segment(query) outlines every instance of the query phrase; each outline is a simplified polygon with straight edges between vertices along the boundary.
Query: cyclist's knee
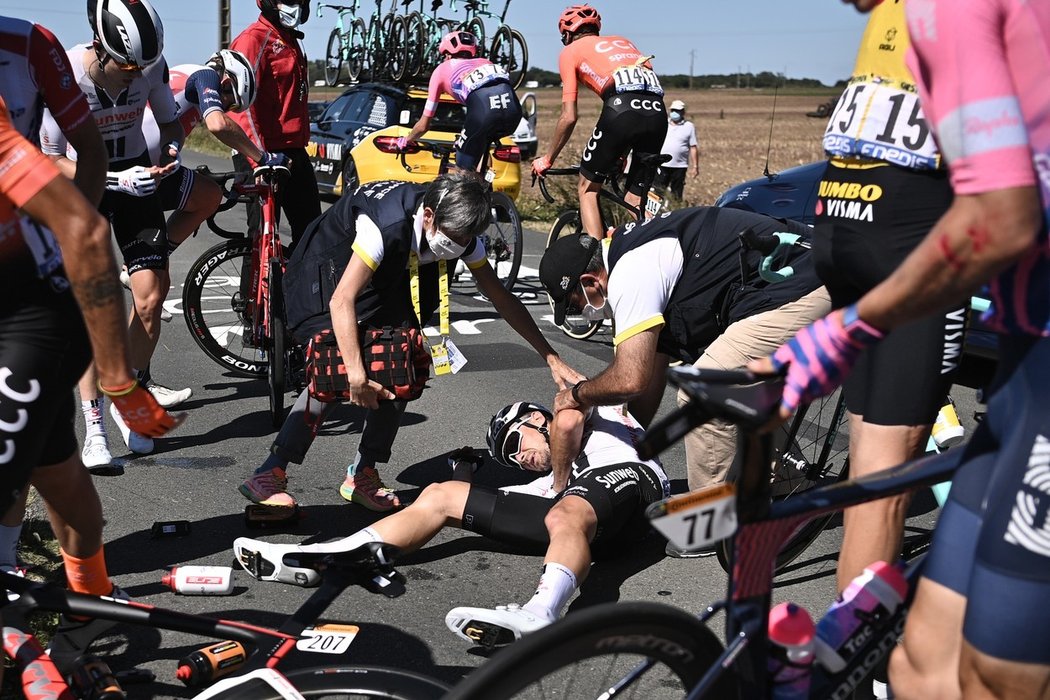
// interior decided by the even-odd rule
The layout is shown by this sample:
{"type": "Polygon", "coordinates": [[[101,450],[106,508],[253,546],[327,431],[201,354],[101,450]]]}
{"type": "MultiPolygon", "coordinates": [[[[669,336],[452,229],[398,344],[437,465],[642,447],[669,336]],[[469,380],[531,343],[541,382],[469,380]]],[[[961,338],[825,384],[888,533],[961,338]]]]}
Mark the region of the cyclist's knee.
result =
{"type": "Polygon", "coordinates": [[[417,504],[422,508],[438,511],[447,516],[459,518],[462,514],[469,488],[467,482],[449,481],[429,484],[423,491],[413,505],[417,504]]]}
{"type": "Polygon", "coordinates": [[[585,196],[597,197],[601,189],[601,183],[591,181],[581,175],[578,181],[578,192],[581,198],[585,196]]]}
{"type": "Polygon", "coordinates": [[[593,508],[583,498],[565,497],[549,510],[544,519],[545,526],[552,537],[555,533],[570,531],[588,532],[596,526],[597,521],[593,508]]]}
{"type": "Polygon", "coordinates": [[[1050,667],[1033,664],[1024,664],[1000,659],[980,653],[971,646],[967,646],[960,661],[959,678],[963,696],[969,697],[1024,698],[1038,698],[1045,697],[1050,681],[1050,667]]]}
{"type": "Polygon", "coordinates": [[[190,201],[188,209],[206,218],[217,210],[222,200],[222,191],[218,184],[208,178],[198,177],[195,181],[191,192],[190,201]]]}

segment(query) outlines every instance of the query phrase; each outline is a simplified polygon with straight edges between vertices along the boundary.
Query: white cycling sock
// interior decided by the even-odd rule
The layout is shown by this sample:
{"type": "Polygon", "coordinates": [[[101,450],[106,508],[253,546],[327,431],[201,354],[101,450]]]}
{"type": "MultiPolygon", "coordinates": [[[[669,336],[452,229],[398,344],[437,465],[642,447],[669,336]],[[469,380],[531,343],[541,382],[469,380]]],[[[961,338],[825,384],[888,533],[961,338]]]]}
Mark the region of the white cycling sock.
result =
{"type": "Polygon", "coordinates": [[[298,550],[305,553],[327,553],[346,552],[371,542],[384,542],[378,533],[368,526],[351,535],[342,539],[326,542],[299,546],[298,550]]]}
{"type": "Polygon", "coordinates": [[[105,436],[104,412],[105,396],[100,396],[96,399],[85,401],[81,400],[81,406],[86,428],[85,443],[95,436],[105,436]]]}
{"type": "Polygon", "coordinates": [[[577,589],[577,581],[573,572],[566,567],[557,563],[552,562],[544,565],[544,569],[535,593],[528,603],[523,606],[524,610],[548,620],[556,620],[560,615],[562,609],[577,589]]]}
{"type": "Polygon", "coordinates": [[[18,526],[12,526],[0,525],[0,567],[6,567],[17,568],[17,548],[22,528],[21,522],[18,526]]]}

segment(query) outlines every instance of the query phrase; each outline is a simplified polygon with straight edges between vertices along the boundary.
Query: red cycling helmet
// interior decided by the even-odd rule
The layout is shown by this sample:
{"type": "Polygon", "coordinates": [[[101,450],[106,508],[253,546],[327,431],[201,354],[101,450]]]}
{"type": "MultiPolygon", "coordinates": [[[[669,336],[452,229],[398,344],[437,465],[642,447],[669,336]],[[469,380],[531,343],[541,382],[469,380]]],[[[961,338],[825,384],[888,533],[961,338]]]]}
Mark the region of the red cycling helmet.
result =
{"type": "Polygon", "coordinates": [[[457,30],[450,32],[441,38],[439,45],[439,53],[443,55],[446,54],[453,56],[460,53],[467,53],[471,57],[477,56],[478,42],[476,36],[468,31],[457,30]]]}
{"type": "Polygon", "coordinates": [[[592,26],[599,32],[601,28],[601,16],[595,8],[585,4],[583,5],[574,5],[564,10],[559,20],[559,33],[574,33],[583,27],[588,26],[592,26]]]}

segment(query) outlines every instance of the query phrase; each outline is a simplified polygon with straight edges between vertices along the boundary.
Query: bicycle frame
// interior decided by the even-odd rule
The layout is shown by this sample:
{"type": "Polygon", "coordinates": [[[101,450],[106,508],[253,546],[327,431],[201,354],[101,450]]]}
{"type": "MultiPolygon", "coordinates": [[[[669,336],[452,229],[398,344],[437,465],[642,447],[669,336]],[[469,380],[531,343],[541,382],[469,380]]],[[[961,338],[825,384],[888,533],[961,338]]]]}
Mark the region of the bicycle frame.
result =
{"type": "MultiPolygon", "coordinates": [[[[863,477],[803,492],[788,500],[771,502],[768,474],[773,436],[754,434],[779,403],[781,382],[776,380],[736,389],[702,381],[701,376],[714,376],[691,367],[672,369],[669,380],[689,394],[691,402],[653,426],[638,451],[646,459],[682,438],[690,429],[713,417],[729,418],[740,425],[737,465],[740,469],[735,506],[739,527],[734,536],[727,599],[710,607],[700,618],[705,623],[717,610],[726,610],[726,649],[687,697],[702,698],[726,672],[734,673],[740,698],[768,698],[766,666],[768,655],[767,625],[776,555],[793,533],[811,519],[859,504],[937,484],[952,477],[965,451],[957,450],[916,460],[863,477]],[[758,408],[749,415],[730,403],[758,408]]],[[[872,634],[842,671],[833,674],[814,664],[810,695],[815,698],[845,698],[896,644],[923,565],[921,557],[911,563],[904,574],[909,584],[909,596],[895,612],[873,626],[872,634]]],[[[614,687],[625,688],[648,667],[644,663],[614,687]]]]}
{"type": "Polygon", "coordinates": [[[246,276],[242,271],[241,281],[242,299],[250,300],[250,305],[245,310],[252,323],[252,341],[259,347],[266,347],[266,341],[272,337],[272,321],[269,316],[270,276],[270,261],[279,261],[283,273],[284,264],[283,251],[278,232],[279,214],[275,198],[278,186],[274,170],[267,170],[260,173],[262,182],[235,185],[233,190],[240,195],[258,199],[262,214],[262,228],[252,241],[251,267],[246,276]]]}

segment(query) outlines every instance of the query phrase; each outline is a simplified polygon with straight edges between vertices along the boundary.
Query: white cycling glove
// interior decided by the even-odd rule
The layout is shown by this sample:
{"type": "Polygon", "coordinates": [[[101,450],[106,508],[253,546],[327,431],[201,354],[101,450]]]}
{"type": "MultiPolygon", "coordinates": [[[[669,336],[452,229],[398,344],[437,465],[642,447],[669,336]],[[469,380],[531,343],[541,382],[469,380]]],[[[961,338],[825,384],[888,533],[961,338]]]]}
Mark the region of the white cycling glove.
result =
{"type": "Polygon", "coordinates": [[[134,166],[124,171],[111,171],[107,173],[107,181],[106,188],[113,191],[123,192],[138,197],[148,196],[156,191],[157,183],[150,170],[142,166],[134,166]]]}

